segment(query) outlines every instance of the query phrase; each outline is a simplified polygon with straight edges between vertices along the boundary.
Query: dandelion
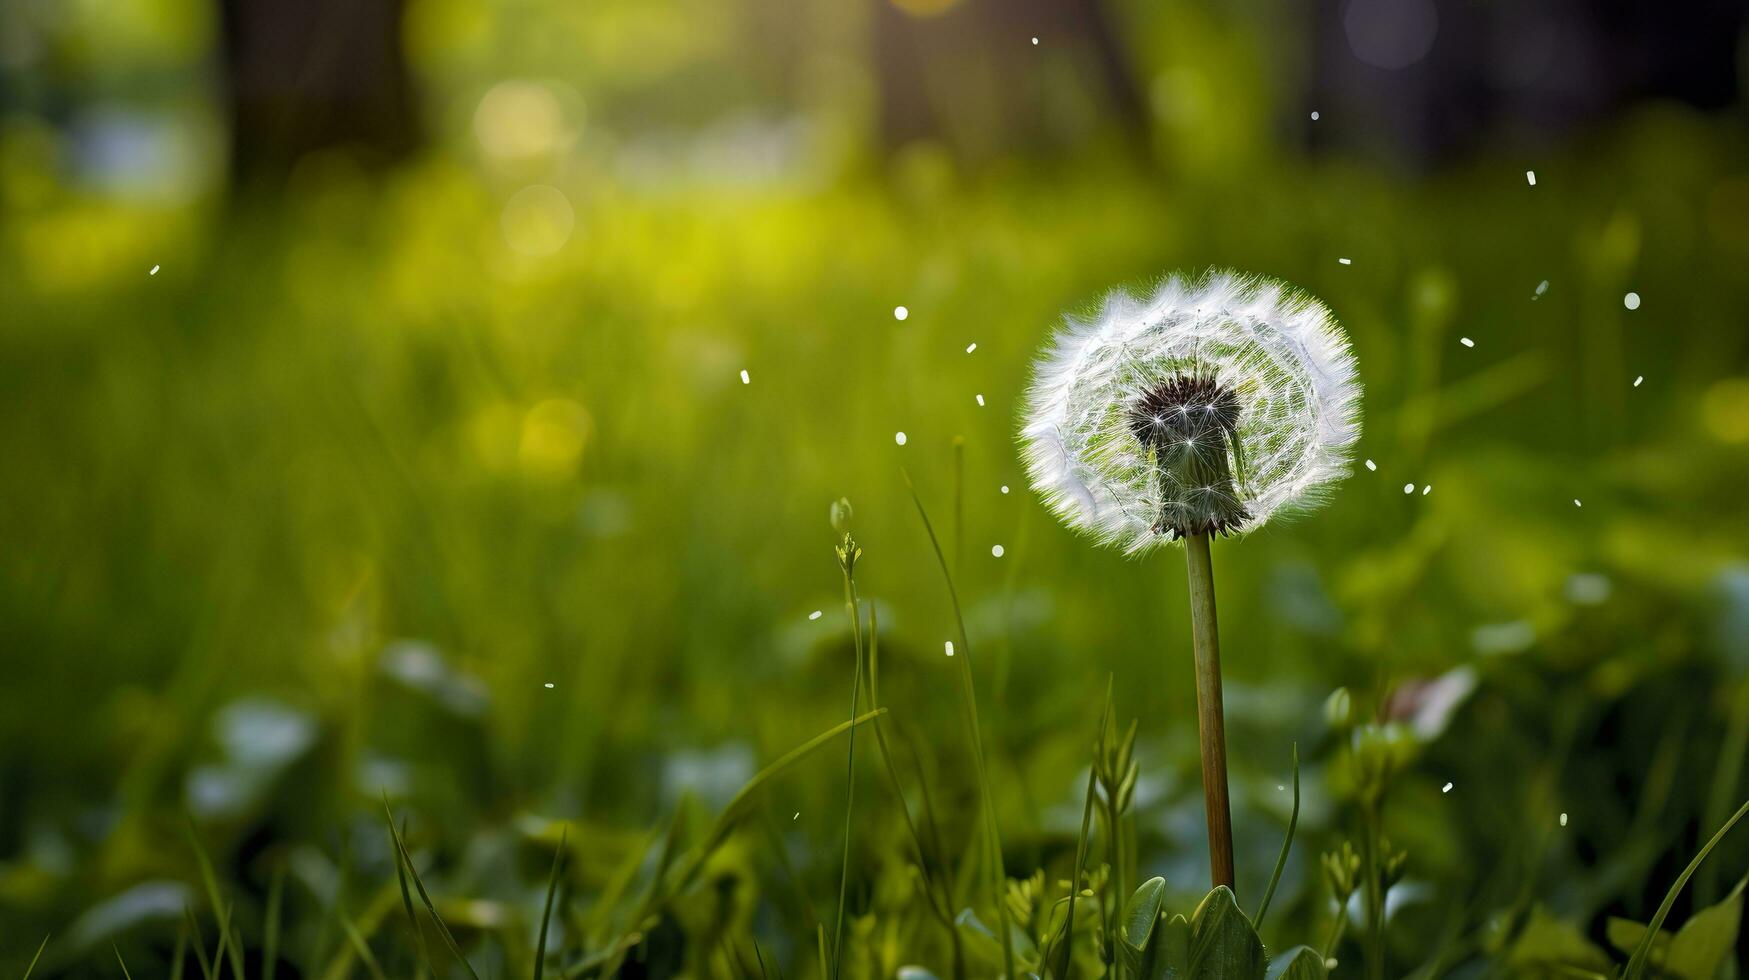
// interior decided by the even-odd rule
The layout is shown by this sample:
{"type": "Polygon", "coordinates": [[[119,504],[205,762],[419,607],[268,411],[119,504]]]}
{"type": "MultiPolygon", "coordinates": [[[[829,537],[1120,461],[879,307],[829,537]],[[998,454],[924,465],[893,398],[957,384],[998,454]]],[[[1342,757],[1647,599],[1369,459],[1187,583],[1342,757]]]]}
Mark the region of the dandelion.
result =
{"type": "Polygon", "coordinates": [[[1273,279],[1214,271],[1198,280],[1173,276],[1145,299],[1114,291],[1090,320],[1071,319],[1037,361],[1019,437],[1029,476],[1049,507],[1070,527],[1133,555],[1182,540],[1187,550],[1206,805],[1214,883],[1233,883],[1218,645],[1209,538],[1241,535],[1316,502],[1323,490],[1347,473],[1349,451],[1359,436],[1359,387],[1349,343],[1325,305],[1273,279]]]}

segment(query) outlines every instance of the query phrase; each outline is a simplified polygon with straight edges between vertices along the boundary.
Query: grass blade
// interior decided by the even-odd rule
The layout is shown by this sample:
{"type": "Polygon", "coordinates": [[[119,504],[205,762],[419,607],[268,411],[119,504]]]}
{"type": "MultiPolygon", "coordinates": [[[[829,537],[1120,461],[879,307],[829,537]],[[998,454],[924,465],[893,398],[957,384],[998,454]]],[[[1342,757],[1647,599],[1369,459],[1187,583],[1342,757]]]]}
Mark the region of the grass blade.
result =
{"type": "Polygon", "coordinates": [[[544,910],[538,937],[533,974],[533,980],[541,980],[544,970],[546,955],[548,931],[567,842],[568,826],[562,829],[558,850],[555,854],[550,874],[544,910]]]}
{"type": "MultiPolygon", "coordinates": [[[[854,768],[856,731],[853,727],[849,733],[846,764],[847,780],[847,800],[842,852],[840,885],[833,937],[833,977],[837,975],[841,960],[842,934],[847,894],[855,795],[854,768]]],[[[856,717],[861,696],[863,646],[860,618],[860,605],[850,564],[844,564],[844,584],[846,607],[850,617],[853,634],[853,687],[849,713],[851,720],[856,717]]],[[[856,548],[847,533],[847,547],[856,548]]]]}
{"type": "Polygon", "coordinates": [[[112,941],[112,948],[125,980],[131,980],[131,974],[117,946],[112,941]]]}
{"type": "MultiPolygon", "coordinates": [[[[431,961],[429,951],[411,899],[406,871],[397,850],[395,857],[395,863],[399,889],[404,909],[410,928],[414,935],[420,963],[427,974],[436,975],[435,968],[431,961]]],[[[389,805],[385,788],[383,792],[385,808],[389,805]]]]}
{"type": "Polygon", "coordinates": [[[1745,801],[1701,849],[1672,885],[1654,916],[1648,924],[1642,940],[1634,952],[1623,975],[1624,980],[1637,980],[1644,975],[1653,942],[1662,927],[1682,889],[1711,852],[1724,837],[1749,811],[1749,801],[1745,801]]]}
{"type": "Polygon", "coordinates": [[[949,566],[926,510],[908,474],[902,469],[902,473],[943,575],[956,623],[961,648],[958,657],[965,718],[981,795],[986,829],[991,898],[997,912],[1006,977],[1015,977],[1010,918],[1004,896],[1005,872],[1003,866],[999,830],[988,771],[985,761],[970,663],[971,650],[962,612],[949,566]]]}
{"type": "Polygon", "coordinates": [[[1284,841],[1265,892],[1253,921],[1254,928],[1261,930],[1262,923],[1285,867],[1297,825],[1297,820],[1300,808],[1300,789],[1299,768],[1296,741],[1292,750],[1293,776],[1293,804],[1289,823],[1284,841]]]}
{"type": "Polygon", "coordinates": [[[204,980],[215,980],[216,974],[215,966],[209,958],[204,948],[204,938],[201,933],[197,919],[191,909],[185,906],[185,921],[192,934],[192,945],[204,980]]]}
{"type": "Polygon", "coordinates": [[[452,953],[464,966],[472,980],[480,980],[479,976],[462,952],[449,929],[437,912],[405,846],[403,838],[395,826],[392,814],[385,800],[385,813],[399,863],[404,866],[411,878],[416,890],[441,936],[452,953]]]}
{"type": "Polygon", "coordinates": [[[28,980],[33,972],[43,953],[50,938],[51,934],[45,936],[41,942],[35,954],[27,967],[23,975],[23,980],[28,980]]]}
{"type": "Polygon", "coordinates": [[[179,928],[172,958],[169,977],[173,980],[182,980],[186,954],[188,933],[186,921],[179,928]]]}
{"type": "Polygon", "coordinates": [[[245,975],[241,959],[241,952],[235,943],[230,942],[231,926],[231,908],[224,902],[210,857],[199,840],[198,831],[191,814],[186,814],[186,831],[195,854],[202,881],[215,915],[219,920],[219,946],[213,957],[215,971],[228,957],[235,980],[244,980],[245,975]]]}
{"type": "Polygon", "coordinates": [[[283,862],[276,865],[271,881],[265,915],[263,950],[263,980],[275,980],[279,948],[285,866],[283,862]]]}
{"type": "Polygon", "coordinates": [[[341,914],[338,921],[357,954],[375,980],[387,980],[379,964],[371,951],[365,938],[349,917],[341,914]]]}
{"type": "MultiPolygon", "coordinates": [[[[1097,765],[1090,764],[1082,821],[1078,838],[1075,864],[1072,871],[1065,922],[1062,932],[1060,951],[1055,936],[1041,960],[1058,980],[1069,980],[1071,966],[1075,904],[1080,888],[1089,846],[1090,827],[1095,795],[1097,765]]],[[[1096,760],[1101,748],[1112,710],[1112,678],[1108,674],[1108,686],[1103,710],[1096,732],[1095,746],[1096,760]]]]}

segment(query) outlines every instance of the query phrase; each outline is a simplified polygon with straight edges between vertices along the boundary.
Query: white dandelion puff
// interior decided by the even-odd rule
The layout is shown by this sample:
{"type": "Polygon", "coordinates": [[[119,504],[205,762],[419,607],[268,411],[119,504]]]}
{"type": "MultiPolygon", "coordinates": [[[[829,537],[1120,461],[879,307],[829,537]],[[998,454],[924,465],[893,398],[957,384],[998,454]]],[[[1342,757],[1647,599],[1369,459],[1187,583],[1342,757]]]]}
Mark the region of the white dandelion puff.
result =
{"type": "Polygon", "coordinates": [[[1192,534],[1248,532],[1287,512],[1314,504],[1327,486],[1344,475],[1360,428],[1360,390],[1349,342],[1323,303],[1274,279],[1231,272],[1212,272],[1196,280],[1173,275],[1146,298],[1114,291],[1090,320],[1071,318],[1037,360],[1019,437],[1029,476],[1047,503],[1069,526],[1133,554],[1192,534]]]}

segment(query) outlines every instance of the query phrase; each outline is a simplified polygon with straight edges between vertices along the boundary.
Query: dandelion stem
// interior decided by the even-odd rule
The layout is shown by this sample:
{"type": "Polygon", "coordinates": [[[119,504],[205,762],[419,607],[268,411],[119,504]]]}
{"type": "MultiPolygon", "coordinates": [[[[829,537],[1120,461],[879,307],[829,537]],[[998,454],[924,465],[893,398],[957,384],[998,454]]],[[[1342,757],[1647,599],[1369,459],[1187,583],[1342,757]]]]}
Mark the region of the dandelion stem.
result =
{"type": "Polygon", "coordinates": [[[1199,739],[1213,886],[1234,887],[1234,869],[1215,595],[1208,534],[1192,534],[1185,537],[1196,678],[1199,739]]]}
{"type": "MultiPolygon", "coordinates": [[[[836,977],[841,965],[841,944],[848,883],[848,867],[850,858],[855,781],[854,774],[855,742],[856,732],[854,726],[849,732],[847,758],[847,797],[840,886],[832,946],[832,976],[836,977]]],[[[859,603],[851,566],[846,564],[843,571],[845,600],[852,627],[854,664],[853,686],[849,717],[855,720],[861,693],[862,663],[863,658],[859,603]]]]}

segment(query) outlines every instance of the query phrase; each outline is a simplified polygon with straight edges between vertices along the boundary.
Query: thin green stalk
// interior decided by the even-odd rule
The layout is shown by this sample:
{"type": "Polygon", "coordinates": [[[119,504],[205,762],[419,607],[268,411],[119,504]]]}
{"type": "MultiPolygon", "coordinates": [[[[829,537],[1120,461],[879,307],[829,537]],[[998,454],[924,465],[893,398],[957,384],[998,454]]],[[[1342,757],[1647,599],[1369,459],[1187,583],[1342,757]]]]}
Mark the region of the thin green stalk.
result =
{"type": "Polygon", "coordinates": [[[283,861],[275,865],[270,885],[265,916],[263,948],[263,980],[274,980],[279,952],[283,891],[286,867],[283,861]]]}
{"type": "MultiPolygon", "coordinates": [[[[174,947],[169,976],[173,980],[182,980],[184,971],[187,942],[187,926],[184,922],[179,928],[176,943],[174,947]]],[[[28,980],[28,972],[25,979],[28,980]]]]}
{"type": "Polygon", "coordinates": [[[1300,805],[1300,791],[1299,768],[1296,741],[1292,750],[1293,782],[1293,802],[1290,820],[1281,850],[1262,900],[1253,921],[1254,927],[1260,930],[1265,916],[1282,874],[1288,857],[1296,828],[1300,805]]]}
{"type": "Polygon", "coordinates": [[[1197,534],[1184,537],[1193,634],[1200,752],[1213,886],[1235,887],[1234,867],[1216,606],[1208,535],[1197,534]]]}
{"type": "Polygon", "coordinates": [[[1383,918],[1385,898],[1382,879],[1380,825],[1377,799],[1369,799],[1362,804],[1365,824],[1363,835],[1363,863],[1366,877],[1364,882],[1368,930],[1365,945],[1367,976],[1372,980],[1384,980],[1383,918]]]}
{"type": "Polygon", "coordinates": [[[1746,801],[1720,828],[1700,850],[1672,885],[1646,929],[1623,974],[1624,980],[1638,980],[1645,973],[1653,942],[1661,929],[1682,889],[1725,835],[1749,812],[1749,801],[1746,801]]]}
{"type": "Polygon", "coordinates": [[[50,935],[45,935],[32,959],[28,965],[23,975],[23,980],[28,980],[35,968],[49,940],[50,935]]]}
{"type": "MultiPolygon", "coordinates": [[[[853,726],[849,733],[846,765],[847,775],[847,798],[841,866],[841,877],[833,939],[833,976],[836,977],[841,966],[841,943],[847,892],[855,793],[854,765],[856,730],[853,726]]],[[[862,639],[859,602],[854,584],[853,559],[842,563],[846,607],[851,621],[853,636],[853,686],[849,714],[851,720],[856,717],[861,694],[862,662],[862,639]]],[[[856,548],[852,542],[849,547],[856,548]]]]}
{"type": "Polygon", "coordinates": [[[1337,946],[1345,930],[1349,913],[1345,903],[1338,907],[1329,932],[1322,946],[1323,957],[1327,961],[1333,958],[1337,946]]]}
{"type": "Polygon", "coordinates": [[[117,946],[112,941],[112,950],[113,950],[125,980],[131,980],[131,974],[117,946]]]}
{"type": "Polygon", "coordinates": [[[535,960],[533,970],[533,980],[542,980],[547,952],[547,940],[549,927],[568,837],[568,826],[562,828],[561,837],[550,872],[549,883],[535,953],[535,960]]]}
{"type": "Polygon", "coordinates": [[[1067,909],[1062,936],[1060,957],[1053,958],[1056,946],[1049,948],[1041,959],[1054,973],[1058,980],[1069,980],[1072,963],[1073,930],[1075,906],[1087,857],[1089,834],[1095,795],[1095,785],[1098,766],[1097,762],[1110,716],[1112,701],[1112,679],[1108,674],[1108,685],[1104,707],[1096,734],[1094,764],[1090,765],[1088,783],[1084,803],[1083,816],[1077,844],[1076,860],[1071,877],[1067,909]]]}
{"type": "MultiPolygon", "coordinates": [[[[964,976],[964,966],[962,942],[947,899],[938,897],[919,829],[910,813],[896,765],[893,761],[881,720],[876,718],[873,724],[878,750],[913,846],[922,888],[930,908],[947,933],[953,956],[953,977],[957,980],[964,976]]],[[[878,667],[878,607],[871,600],[868,650],[869,704],[871,708],[879,708],[878,667]]],[[[945,890],[951,897],[951,884],[945,890]]]]}
{"type": "MultiPolygon", "coordinates": [[[[1746,749],[1749,749],[1749,679],[1740,679],[1733,700],[1726,738],[1717,759],[1705,809],[1703,826],[1716,825],[1722,820],[1741,778],[1746,749]]],[[[1710,905],[1718,896],[1716,865],[1707,865],[1700,869],[1695,882],[1696,903],[1700,906],[1710,905]]]]}
{"type": "Polygon", "coordinates": [[[970,659],[970,644],[952,575],[926,510],[908,474],[903,473],[906,483],[944,577],[960,640],[959,671],[963,700],[963,711],[979,786],[987,835],[988,867],[992,900],[998,915],[1006,978],[1015,978],[1010,919],[1003,893],[1004,873],[998,823],[982,745],[970,659]]]}

